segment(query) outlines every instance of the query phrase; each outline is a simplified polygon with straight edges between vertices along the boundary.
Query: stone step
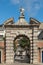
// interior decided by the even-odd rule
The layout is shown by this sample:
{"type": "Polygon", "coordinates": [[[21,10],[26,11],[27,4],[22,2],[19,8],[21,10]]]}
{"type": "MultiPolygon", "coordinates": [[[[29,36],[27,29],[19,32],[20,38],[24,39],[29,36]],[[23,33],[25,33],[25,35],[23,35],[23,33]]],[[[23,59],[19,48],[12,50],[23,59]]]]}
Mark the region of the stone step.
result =
{"type": "Polygon", "coordinates": [[[35,64],[23,63],[16,62],[14,63],[6,63],[0,64],[1,65],[43,65],[43,64],[35,64]]]}
{"type": "Polygon", "coordinates": [[[10,59],[5,58],[7,59],[6,62],[7,63],[11,63],[9,62],[13,63],[13,59],[10,58],[10,59]]]}

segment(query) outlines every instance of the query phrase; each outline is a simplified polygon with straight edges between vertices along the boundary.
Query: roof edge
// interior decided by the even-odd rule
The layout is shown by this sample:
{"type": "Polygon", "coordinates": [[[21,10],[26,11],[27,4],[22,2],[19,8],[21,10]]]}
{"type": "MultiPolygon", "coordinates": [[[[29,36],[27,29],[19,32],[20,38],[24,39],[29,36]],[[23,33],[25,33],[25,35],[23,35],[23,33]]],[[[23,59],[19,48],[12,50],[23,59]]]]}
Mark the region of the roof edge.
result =
{"type": "Polygon", "coordinates": [[[30,17],[30,22],[28,23],[32,24],[30,23],[40,24],[40,22],[34,18],[30,17]]]}

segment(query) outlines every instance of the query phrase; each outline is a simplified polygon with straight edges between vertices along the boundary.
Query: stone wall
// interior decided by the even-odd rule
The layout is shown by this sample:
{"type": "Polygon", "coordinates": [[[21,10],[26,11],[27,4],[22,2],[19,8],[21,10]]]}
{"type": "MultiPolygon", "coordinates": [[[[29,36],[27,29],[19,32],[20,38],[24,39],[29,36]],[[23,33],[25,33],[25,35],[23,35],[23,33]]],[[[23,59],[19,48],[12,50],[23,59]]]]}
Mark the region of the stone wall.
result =
{"type": "Polygon", "coordinates": [[[34,27],[33,30],[33,65],[34,63],[37,64],[38,62],[38,49],[37,45],[38,39],[38,27],[34,27]]]}
{"type": "Polygon", "coordinates": [[[14,44],[14,40],[17,36],[22,35],[24,35],[28,37],[30,40],[30,63],[34,63],[32,64],[37,63],[38,63],[38,49],[37,45],[38,39],[37,37],[38,33],[38,27],[34,27],[33,29],[28,27],[29,28],[17,28],[7,27],[6,30],[6,62],[10,63],[14,62],[14,51],[13,44],[14,46],[13,42],[14,44]]]}
{"type": "MultiPolygon", "coordinates": [[[[13,42],[15,38],[16,37],[20,35],[25,35],[26,36],[31,40],[32,40],[32,30],[28,28],[6,28],[6,62],[10,62],[8,63],[14,62],[14,53],[13,46],[13,42]]],[[[31,41],[29,42],[31,43],[31,41]]]]}

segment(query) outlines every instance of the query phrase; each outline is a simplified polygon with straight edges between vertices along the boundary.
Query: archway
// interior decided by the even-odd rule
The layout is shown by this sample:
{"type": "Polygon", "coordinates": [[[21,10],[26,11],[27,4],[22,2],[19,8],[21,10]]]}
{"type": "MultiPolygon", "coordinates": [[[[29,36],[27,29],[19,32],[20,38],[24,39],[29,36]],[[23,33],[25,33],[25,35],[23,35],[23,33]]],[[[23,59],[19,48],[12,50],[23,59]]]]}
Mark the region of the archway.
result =
{"type": "Polygon", "coordinates": [[[18,35],[14,40],[14,61],[15,61],[26,63],[30,63],[30,41],[28,37],[24,35],[18,35]]]}

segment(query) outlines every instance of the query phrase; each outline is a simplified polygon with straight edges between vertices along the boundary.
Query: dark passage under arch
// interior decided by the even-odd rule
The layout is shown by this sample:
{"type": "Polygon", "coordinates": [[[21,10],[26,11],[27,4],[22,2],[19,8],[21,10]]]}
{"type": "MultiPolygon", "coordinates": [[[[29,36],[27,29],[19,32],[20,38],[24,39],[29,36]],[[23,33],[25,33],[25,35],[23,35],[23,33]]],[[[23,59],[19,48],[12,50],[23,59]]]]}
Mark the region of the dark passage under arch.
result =
{"type": "Polygon", "coordinates": [[[16,38],[14,40],[14,61],[27,63],[30,63],[30,41],[28,37],[24,35],[20,35],[16,36],[16,38]]]}

